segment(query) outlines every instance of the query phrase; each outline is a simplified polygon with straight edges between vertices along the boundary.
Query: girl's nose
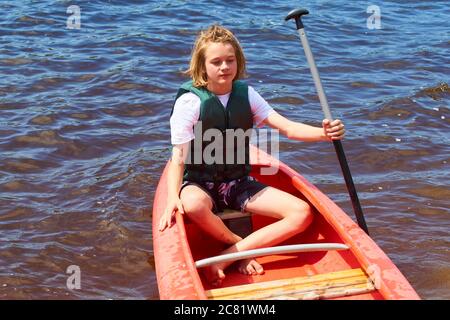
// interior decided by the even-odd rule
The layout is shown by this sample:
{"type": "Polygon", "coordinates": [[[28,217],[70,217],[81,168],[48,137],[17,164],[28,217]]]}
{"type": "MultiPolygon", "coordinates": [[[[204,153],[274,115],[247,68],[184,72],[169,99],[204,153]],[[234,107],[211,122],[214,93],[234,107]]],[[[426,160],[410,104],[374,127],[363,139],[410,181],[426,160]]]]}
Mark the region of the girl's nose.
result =
{"type": "Polygon", "coordinates": [[[224,70],[229,69],[229,65],[225,60],[221,65],[221,69],[224,70]]]}

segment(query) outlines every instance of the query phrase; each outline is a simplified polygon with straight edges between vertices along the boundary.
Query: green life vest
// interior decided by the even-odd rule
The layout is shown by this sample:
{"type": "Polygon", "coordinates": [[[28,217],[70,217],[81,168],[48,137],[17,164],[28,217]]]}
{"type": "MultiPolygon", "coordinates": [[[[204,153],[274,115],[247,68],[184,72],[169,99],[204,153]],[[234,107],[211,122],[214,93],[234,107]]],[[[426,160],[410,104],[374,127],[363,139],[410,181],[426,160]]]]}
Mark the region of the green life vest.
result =
{"type": "Polygon", "coordinates": [[[223,182],[240,178],[249,174],[251,169],[249,154],[249,145],[253,123],[253,117],[249,101],[247,84],[241,81],[234,81],[232,89],[226,108],[222,104],[216,95],[202,87],[194,87],[191,80],[182,85],[178,92],[176,99],[185,93],[191,92],[197,95],[201,102],[198,122],[194,127],[194,138],[190,143],[189,153],[185,165],[184,180],[200,182],[223,182]],[[209,134],[204,134],[209,129],[209,134]]]}

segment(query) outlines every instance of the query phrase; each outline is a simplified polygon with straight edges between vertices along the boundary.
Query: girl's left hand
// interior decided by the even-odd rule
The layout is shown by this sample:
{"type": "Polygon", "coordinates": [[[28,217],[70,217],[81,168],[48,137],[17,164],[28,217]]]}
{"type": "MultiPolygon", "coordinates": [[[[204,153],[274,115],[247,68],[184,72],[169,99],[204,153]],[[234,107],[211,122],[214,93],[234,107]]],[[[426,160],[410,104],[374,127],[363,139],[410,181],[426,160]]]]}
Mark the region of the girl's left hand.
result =
{"type": "Polygon", "coordinates": [[[322,123],[323,128],[325,136],[326,136],[327,140],[342,140],[345,134],[345,127],[343,123],[338,119],[334,120],[330,123],[329,119],[324,119],[322,123]]]}

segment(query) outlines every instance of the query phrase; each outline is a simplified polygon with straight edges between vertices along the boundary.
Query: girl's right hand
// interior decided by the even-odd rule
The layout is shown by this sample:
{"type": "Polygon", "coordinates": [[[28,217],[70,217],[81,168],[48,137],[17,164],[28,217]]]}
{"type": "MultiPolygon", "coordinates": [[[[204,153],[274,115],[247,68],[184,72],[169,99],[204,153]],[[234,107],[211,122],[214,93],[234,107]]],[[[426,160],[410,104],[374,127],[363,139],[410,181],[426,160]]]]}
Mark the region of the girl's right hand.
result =
{"type": "Polygon", "coordinates": [[[161,232],[165,230],[168,226],[170,228],[173,224],[173,219],[175,215],[176,211],[178,211],[182,214],[184,214],[184,211],[182,203],[180,199],[180,198],[177,197],[172,199],[168,199],[168,202],[165,211],[160,220],[159,227],[159,231],[161,232]]]}

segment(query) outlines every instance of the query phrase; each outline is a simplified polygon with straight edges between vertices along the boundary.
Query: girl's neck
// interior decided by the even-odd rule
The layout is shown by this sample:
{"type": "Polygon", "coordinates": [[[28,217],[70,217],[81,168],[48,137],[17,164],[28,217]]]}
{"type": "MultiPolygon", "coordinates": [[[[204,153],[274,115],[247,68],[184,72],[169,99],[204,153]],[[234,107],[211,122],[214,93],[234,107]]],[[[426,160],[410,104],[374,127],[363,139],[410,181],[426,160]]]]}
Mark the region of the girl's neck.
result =
{"type": "Polygon", "coordinates": [[[217,95],[224,95],[230,93],[232,90],[232,84],[231,84],[228,86],[216,86],[208,84],[207,87],[208,90],[213,93],[217,95]]]}

